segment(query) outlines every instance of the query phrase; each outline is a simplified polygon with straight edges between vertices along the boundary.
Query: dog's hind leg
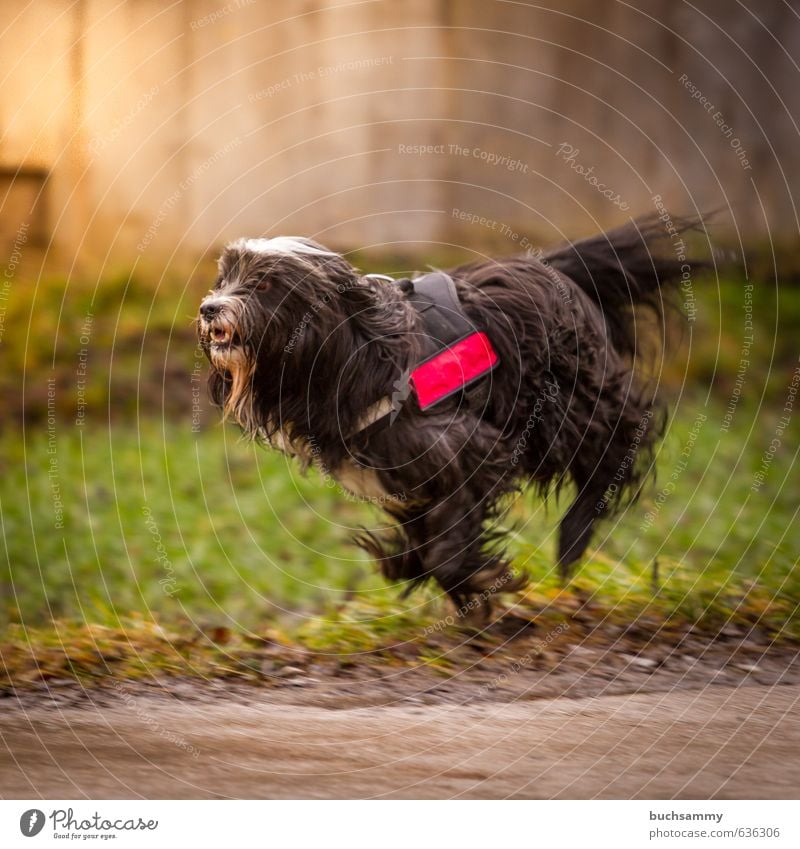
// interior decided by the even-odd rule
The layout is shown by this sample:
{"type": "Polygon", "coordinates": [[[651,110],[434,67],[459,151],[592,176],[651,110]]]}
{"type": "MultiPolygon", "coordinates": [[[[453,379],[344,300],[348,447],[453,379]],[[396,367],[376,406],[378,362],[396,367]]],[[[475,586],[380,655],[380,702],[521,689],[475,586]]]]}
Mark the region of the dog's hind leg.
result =
{"type": "Polygon", "coordinates": [[[582,556],[591,539],[595,522],[635,499],[651,462],[653,441],[663,431],[663,423],[658,419],[654,420],[653,404],[642,397],[628,394],[627,385],[623,385],[624,395],[615,405],[622,411],[599,456],[587,442],[576,455],[577,461],[569,471],[578,489],[577,497],[561,520],[558,562],[562,581],[566,582],[571,576],[573,566],[582,556]]]}
{"type": "Polygon", "coordinates": [[[583,555],[592,537],[595,522],[601,517],[605,509],[605,485],[598,486],[594,479],[590,478],[581,486],[578,482],[578,495],[561,520],[559,530],[558,568],[562,582],[566,584],[573,574],[575,564],[583,555]]]}

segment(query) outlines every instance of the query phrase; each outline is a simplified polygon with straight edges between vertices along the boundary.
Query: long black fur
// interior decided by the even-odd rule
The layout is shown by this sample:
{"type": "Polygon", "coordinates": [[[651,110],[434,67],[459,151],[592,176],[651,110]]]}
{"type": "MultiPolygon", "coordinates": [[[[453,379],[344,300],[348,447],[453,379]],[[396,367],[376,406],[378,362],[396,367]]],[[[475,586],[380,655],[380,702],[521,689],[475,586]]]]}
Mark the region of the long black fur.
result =
{"type": "MultiPolygon", "coordinates": [[[[211,359],[210,391],[213,401],[234,416],[250,436],[276,442],[335,477],[351,466],[373,471],[387,497],[380,504],[397,521],[397,533],[389,540],[365,532],[358,541],[375,556],[388,580],[419,583],[433,577],[458,606],[480,593],[512,588],[511,572],[492,528],[502,496],[531,481],[543,493],[572,481],[576,493],[560,524],[558,564],[565,579],[588,546],[596,522],[636,496],[651,467],[654,447],[664,428],[665,413],[632,366],[641,347],[639,313],[644,306],[659,316],[682,271],[658,219],[645,219],[604,234],[555,249],[541,258],[529,255],[469,264],[451,270],[466,315],[492,339],[502,363],[490,376],[425,414],[409,398],[391,427],[368,436],[358,430],[362,416],[372,404],[392,394],[402,373],[420,360],[423,328],[401,285],[359,274],[344,258],[302,239],[303,252],[250,250],[244,240],[227,247],[220,261],[220,274],[209,301],[224,295],[235,333],[231,342],[247,363],[247,381],[236,389],[234,369],[213,352],[209,324],[201,322],[200,339],[211,359]]],[[[697,219],[677,222],[680,231],[698,226],[697,219]]]]}

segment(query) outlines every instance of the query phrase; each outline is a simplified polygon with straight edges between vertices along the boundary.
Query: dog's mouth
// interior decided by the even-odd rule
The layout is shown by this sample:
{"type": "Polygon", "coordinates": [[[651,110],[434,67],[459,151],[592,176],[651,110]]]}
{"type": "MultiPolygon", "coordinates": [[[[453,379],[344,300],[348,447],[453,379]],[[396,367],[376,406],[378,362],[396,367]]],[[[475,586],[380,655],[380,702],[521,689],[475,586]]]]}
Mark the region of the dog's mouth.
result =
{"type": "Polygon", "coordinates": [[[241,340],[234,323],[226,315],[219,315],[210,320],[200,318],[199,335],[201,343],[212,364],[219,368],[229,369],[237,363],[244,354],[241,340]]]}
{"type": "Polygon", "coordinates": [[[209,341],[211,345],[218,347],[226,347],[231,345],[234,335],[229,327],[218,323],[212,325],[209,330],[209,341]]]}
{"type": "Polygon", "coordinates": [[[238,346],[239,340],[235,327],[232,322],[222,315],[210,321],[201,319],[199,329],[200,340],[210,349],[219,351],[238,346]]]}

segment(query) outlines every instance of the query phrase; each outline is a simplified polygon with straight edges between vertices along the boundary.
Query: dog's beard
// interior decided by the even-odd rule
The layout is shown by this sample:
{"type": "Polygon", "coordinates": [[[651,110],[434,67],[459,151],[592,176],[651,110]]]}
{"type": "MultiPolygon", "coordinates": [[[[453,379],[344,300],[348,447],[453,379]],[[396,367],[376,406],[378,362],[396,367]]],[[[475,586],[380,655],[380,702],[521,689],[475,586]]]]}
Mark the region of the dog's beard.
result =
{"type": "Polygon", "coordinates": [[[255,419],[252,388],[256,362],[253,355],[244,343],[240,326],[243,310],[240,300],[232,298],[220,314],[210,320],[200,319],[198,329],[200,343],[213,368],[217,371],[224,381],[225,390],[221,400],[224,419],[231,419],[240,425],[246,433],[255,434],[259,428],[255,419]]]}
{"type": "Polygon", "coordinates": [[[211,360],[213,367],[226,374],[228,378],[223,407],[223,419],[231,419],[241,426],[245,433],[255,435],[259,429],[254,412],[253,381],[255,362],[242,347],[230,347],[224,350],[211,349],[211,360]]]}

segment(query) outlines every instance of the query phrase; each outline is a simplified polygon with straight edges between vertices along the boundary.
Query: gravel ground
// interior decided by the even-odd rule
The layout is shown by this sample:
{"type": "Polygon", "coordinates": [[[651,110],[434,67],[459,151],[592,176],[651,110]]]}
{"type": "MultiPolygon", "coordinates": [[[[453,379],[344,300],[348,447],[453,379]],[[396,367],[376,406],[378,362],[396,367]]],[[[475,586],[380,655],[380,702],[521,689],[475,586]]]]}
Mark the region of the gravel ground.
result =
{"type": "Polygon", "coordinates": [[[800,725],[797,720],[800,685],[724,687],[619,696],[465,705],[408,705],[337,709],[271,703],[264,698],[245,703],[223,699],[167,702],[144,697],[113,707],[17,710],[0,717],[0,794],[5,798],[659,798],[795,798],[800,786],[800,725]]]}
{"type": "Polygon", "coordinates": [[[576,646],[555,657],[546,653],[460,665],[458,673],[363,664],[341,670],[316,661],[275,662],[261,683],[169,679],[139,684],[119,680],[85,690],[69,679],[57,680],[0,700],[0,796],[7,798],[282,798],[451,797],[590,798],[796,798],[800,789],[800,661],[796,647],[769,647],[749,641],[697,641],[675,648],[655,647],[628,653],[619,646],[576,646]]]}

